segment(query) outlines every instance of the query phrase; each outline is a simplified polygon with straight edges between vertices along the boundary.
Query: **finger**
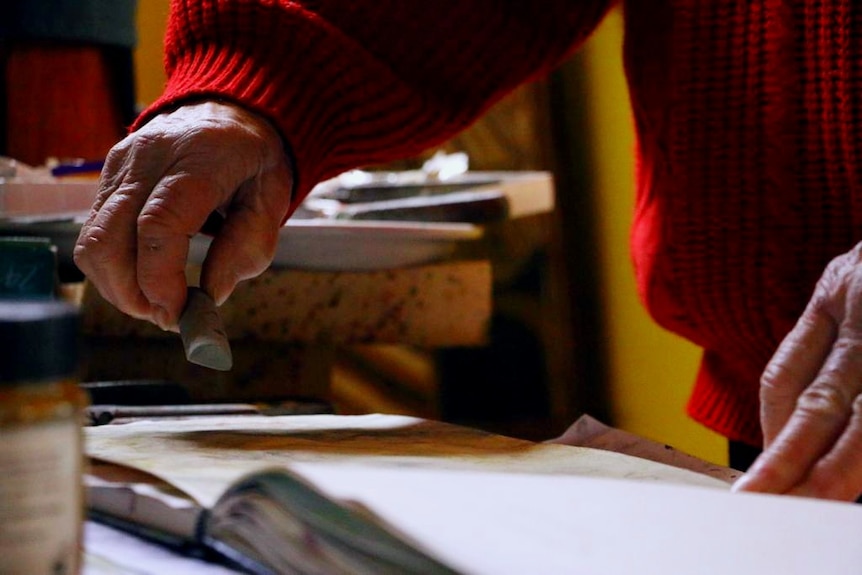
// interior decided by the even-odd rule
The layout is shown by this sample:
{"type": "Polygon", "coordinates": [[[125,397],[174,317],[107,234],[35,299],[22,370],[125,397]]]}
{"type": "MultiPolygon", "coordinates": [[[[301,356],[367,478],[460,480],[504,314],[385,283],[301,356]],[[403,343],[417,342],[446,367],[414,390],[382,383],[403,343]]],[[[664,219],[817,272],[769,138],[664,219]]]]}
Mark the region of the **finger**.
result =
{"type": "Polygon", "coordinates": [[[831,451],[818,461],[808,476],[789,492],[796,495],[850,501],[856,500],[862,492],[862,436],[862,396],[857,396],[853,403],[853,411],[847,427],[831,451]]]}
{"type": "Polygon", "coordinates": [[[224,200],[224,193],[207,177],[198,177],[190,175],[179,167],[175,167],[161,179],[140,211],[137,221],[137,282],[146,298],[155,309],[156,322],[164,329],[175,329],[186,298],[187,287],[185,274],[190,238],[201,228],[208,217],[224,200]]]}
{"type": "Polygon", "coordinates": [[[128,163],[131,152],[127,139],[113,147],[106,157],[104,164],[99,176],[98,189],[90,210],[90,218],[99,211],[104,203],[119,186],[125,178],[129,171],[128,163]]]}
{"type": "Polygon", "coordinates": [[[787,423],[796,407],[797,399],[806,387],[814,380],[829,354],[836,337],[837,329],[834,319],[828,314],[812,305],[806,311],[793,329],[785,338],[764,371],[760,384],[761,422],[764,439],[764,448],[768,449],[780,431],[787,423]]]}
{"type": "Polygon", "coordinates": [[[121,311],[140,319],[150,319],[153,313],[149,302],[138,287],[135,264],[136,242],[136,222],[138,214],[160,174],[158,170],[138,170],[128,167],[138,161],[133,150],[115,174],[102,180],[100,195],[87,221],[82,228],[73,254],[77,265],[104,297],[121,311]]]}
{"type": "Polygon", "coordinates": [[[844,324],[836,344],[816,379],[799,397],[796,408],[785,426],[770,446],[755,462],[750,470],[735,486],[739,490],[745,490],[784,493],[803,482],[818,460],[825,455],[838,440],[848,423],[855,398],[859,394],[862,381],[862,341],[856,331],[844,324]]]}
{"type": "Polygon", "coordinates": [[[201,286],[220,305],[227,299],[239,282],[259,275],[270,265],[277,247],[278,235],[284,215],[287,211],[290,199],[290,175],[286,166],[280,166],[260,175],[242,186],[229,208],[222,228],[211,244],[201,272],[201,286]]]}

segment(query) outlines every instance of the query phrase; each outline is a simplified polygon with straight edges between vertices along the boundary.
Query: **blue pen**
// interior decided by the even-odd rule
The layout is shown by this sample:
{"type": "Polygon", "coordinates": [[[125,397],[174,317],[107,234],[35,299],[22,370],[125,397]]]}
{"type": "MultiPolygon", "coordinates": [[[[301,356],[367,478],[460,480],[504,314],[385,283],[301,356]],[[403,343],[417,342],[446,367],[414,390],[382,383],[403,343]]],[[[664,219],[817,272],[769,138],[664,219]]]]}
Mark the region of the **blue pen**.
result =
{"type": "Polygon", "coordinates": [[[80,175],[90,173],[99,173],[102,169],[104,165],[104,160],[98,160],[86,161],[82,160],[71,163],[61,163],[51,169],[51,175],[55,177],[60,177],[74,175],[80,175]]]}

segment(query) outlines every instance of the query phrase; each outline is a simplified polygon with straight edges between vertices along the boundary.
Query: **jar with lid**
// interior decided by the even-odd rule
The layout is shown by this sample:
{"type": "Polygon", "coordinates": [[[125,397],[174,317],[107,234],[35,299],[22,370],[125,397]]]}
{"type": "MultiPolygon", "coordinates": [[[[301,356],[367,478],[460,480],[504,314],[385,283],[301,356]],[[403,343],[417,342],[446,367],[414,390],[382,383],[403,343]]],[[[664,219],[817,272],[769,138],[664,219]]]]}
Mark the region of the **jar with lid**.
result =
{"type": "Polygon", "coordinates": [[[20,301],[0,301],[0,574],[59,575],[78,573],[81,567],[81,538],[83,525],[82,452],[81,412],[86,397],[78,385],[80,335],[78,311],[74,306],[58,301],[20,301]]]}

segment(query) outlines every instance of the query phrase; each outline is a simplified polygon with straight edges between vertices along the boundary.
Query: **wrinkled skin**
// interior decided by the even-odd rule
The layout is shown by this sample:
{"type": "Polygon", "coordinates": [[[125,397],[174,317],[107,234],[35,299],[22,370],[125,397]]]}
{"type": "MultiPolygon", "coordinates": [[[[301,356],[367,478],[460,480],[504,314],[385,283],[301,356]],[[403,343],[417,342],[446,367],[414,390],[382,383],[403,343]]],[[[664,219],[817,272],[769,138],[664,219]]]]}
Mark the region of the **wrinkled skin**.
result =
{"type": "Polygon", "coordinates": [[[764,452],[743,478],[734,485],[736,490],[791,494],[841,500],[855,500],[862,491],[862,243],[832,261],[819,281],[812,298],[800,319],[779,347],[764,372],[761,382],[761,423],[764,434],[764,452]]]}
{"type": "Polygon", "coordinates": [[[280,136],[266,120],[238,106],[213,102],[192,103],[158,116],[117,144],[110,152],[101,175],[97,196],[90,214],[81,231],[74,250],[75,263],[107,300],[126,314],[155,323],[165,330],[175,330],[186,296],[186,265],[190,239],[215,211],[225,216],[214,238],[201,271],[201,287],[221,305],[240,281],[259,275],[273,261],[279,229],[289,206],[292,176],[280,136]]]}

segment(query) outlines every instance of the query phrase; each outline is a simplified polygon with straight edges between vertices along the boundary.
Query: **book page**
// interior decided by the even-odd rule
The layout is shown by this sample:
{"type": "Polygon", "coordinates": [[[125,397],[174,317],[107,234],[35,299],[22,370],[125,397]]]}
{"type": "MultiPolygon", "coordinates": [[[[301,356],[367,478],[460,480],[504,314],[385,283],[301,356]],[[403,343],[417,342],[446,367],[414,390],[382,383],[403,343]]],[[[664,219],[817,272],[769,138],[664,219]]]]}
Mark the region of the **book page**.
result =
{"type": "Polygon", "coordinates": [[[404,416],[380,415],[352,416],[315,415],[305,416],[253,416],[242,416],[163,419],[85,428],[86,450],[91,457],[135,467],[167,480],[192,496],[205,506],[211,506],[229,484],[254,470],[303,462],[348,463],[392,467],[411,467],[625,478],[646,481],[671,482],[729,490],[728,483],[707,476],[634,457],[589,448],[535,443],[501,436],[469,428],[404,416]]]}
{"type": "Polygon", "coordinates": [[[177,544],[181,542],[195,542],[198,521],[203,509],[195,500],[165,480],[134,468],[91,459],[87,468],[84,479],[87,509],[112,517],[124,519],[124,526],[132,531],[136,528],[143,535],[158,535],[177,544]]]}
{"type": "Polygon", "coordinates": [[[677,450],[670,446],[606,425],[588,415],[582,415],[560,436],[547,442],[550,443],[588,447],[626,454],[668,464],[674,467],[687,469],[726,481],[731,484],[737,479],[742,476],[742,472],[703,460],[686,453],[677,450]]]}

